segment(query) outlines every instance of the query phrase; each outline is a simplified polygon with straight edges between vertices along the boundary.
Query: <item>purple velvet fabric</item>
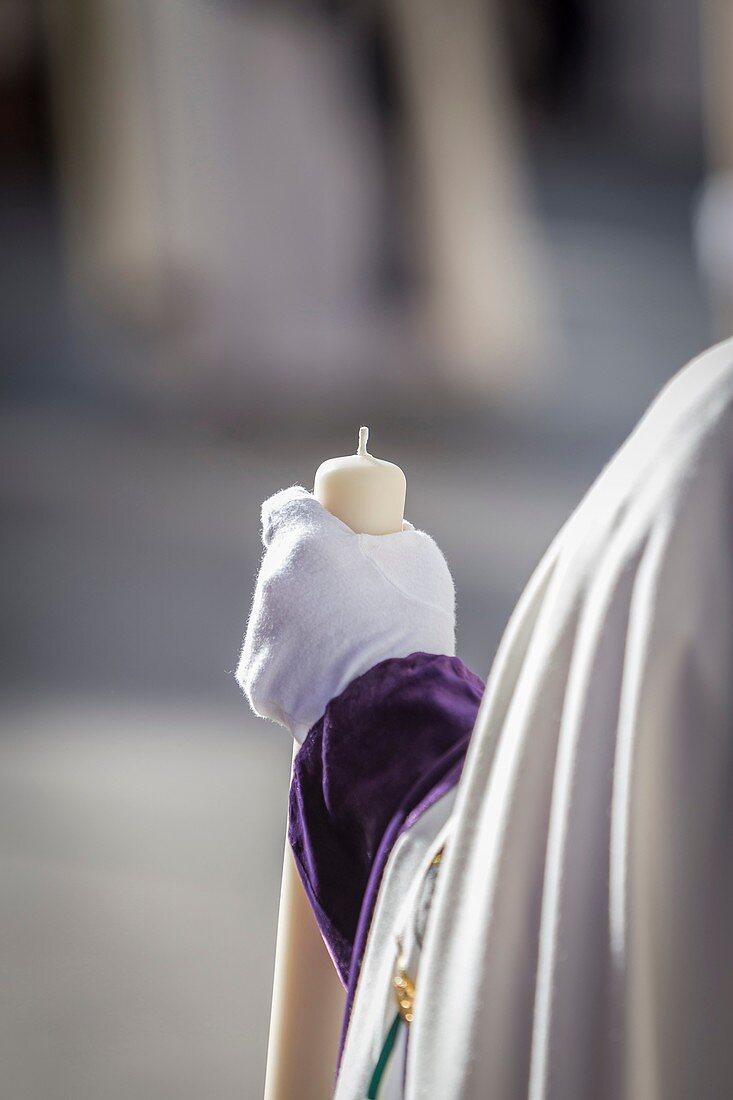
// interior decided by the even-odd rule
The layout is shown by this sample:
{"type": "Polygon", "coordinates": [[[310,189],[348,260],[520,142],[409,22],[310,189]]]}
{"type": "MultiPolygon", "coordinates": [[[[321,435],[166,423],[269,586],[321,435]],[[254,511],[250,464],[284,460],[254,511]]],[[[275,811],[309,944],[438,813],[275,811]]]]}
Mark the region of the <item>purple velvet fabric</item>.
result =
{"type": "Polygon", "coordinates": [[[328,706],[324,716],[309,732],[295,760],[290,793],[289,838],[299,872],[326,943],[351,1002],[381,876],[392,845],[403,830],[457,782],[485,684],[456,658],[415,652],[407,658],[385,660],[354,681],[328,706]]]}

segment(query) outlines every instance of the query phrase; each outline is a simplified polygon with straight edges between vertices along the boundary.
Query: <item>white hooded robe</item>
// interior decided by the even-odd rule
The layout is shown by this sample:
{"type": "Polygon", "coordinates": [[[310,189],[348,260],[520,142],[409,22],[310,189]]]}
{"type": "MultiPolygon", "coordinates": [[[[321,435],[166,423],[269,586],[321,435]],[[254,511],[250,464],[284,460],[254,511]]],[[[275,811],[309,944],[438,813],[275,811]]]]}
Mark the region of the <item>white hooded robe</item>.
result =
{"type": "MultiPolygon", "coordinates": [[[[733,342],[722,343],[690,364],[667,386],[554,541],[518,604],[492,669],[448,826],[449,834],[420,960],[413,1022],[410,1027],[404,1095],[409,1100],[699,1100],[733,1096],[733,385],[733,342]]],[[[358,988],[337,1093],[339,1100],[360,1098],[391,1001],[389,988],[379,997],[371,985],[368,1004],[358,988]]],[[[397,906],[381,895],[362,974],[389,973],[392,947],[379,918],[394,920],[397,906]]]]}

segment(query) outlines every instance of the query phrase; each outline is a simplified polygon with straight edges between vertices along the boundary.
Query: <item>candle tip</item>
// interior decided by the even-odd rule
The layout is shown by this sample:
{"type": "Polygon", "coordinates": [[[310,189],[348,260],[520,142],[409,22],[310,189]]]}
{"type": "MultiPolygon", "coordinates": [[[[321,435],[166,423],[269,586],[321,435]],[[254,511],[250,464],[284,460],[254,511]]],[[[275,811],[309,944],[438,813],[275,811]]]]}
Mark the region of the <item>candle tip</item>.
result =
{"type": "Polygon", "coordinates": [[[369,428],[363,425],[359,430],[357,455],[362,456],[367,456],[367,445],[369,434],[369,428]]]}

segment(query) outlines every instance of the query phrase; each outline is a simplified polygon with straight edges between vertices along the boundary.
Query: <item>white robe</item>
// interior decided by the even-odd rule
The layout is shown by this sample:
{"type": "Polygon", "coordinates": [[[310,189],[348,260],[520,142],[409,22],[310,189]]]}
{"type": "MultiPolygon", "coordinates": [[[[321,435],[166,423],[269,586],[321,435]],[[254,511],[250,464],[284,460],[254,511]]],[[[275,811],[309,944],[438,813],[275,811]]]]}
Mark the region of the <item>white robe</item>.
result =
{"type": "MultiPolygon", "coordinates": [[[[405,1088],[406,1100],[675,1100],[733,1096],[733,361],[733,341],[708,351],[673,378],[549,548],[512,617],[491,673],[460,783],[419,967],[405,1088]]],[[[358,989],[343,1065],[338,1098],[357,1100],[363,1084],[348,1090],[344,1074],[357,1083],[371,1015],[375,1029],[381,1027],[390,991],[381,1000],[372,987],[367,1007],[358,989]]],[[[363,966],[373,972],[372,943],[387,942],[376,916],[363,966]]]]}

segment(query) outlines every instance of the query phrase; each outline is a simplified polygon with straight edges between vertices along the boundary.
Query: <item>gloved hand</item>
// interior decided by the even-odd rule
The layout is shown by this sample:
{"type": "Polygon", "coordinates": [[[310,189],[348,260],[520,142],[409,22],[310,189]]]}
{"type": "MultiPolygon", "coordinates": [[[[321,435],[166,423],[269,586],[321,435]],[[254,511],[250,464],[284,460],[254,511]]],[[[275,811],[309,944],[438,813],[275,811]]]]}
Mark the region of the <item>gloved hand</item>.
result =
{"type": "Polygon", "coordinates": [[[262,505],[262,537],[265,550],[236,676],[255,713],[283,724],[299,742],[325,711],[327,704],[357,677],[384,659],[405,656],[418,651],[450,655],[455,654],[455,602],[453,582],[444,557],[432,537],[406,523],[403,532],[380,536],[357,534],[330,513],[305,489],[295,486],[273,495],[262,505]]]}

